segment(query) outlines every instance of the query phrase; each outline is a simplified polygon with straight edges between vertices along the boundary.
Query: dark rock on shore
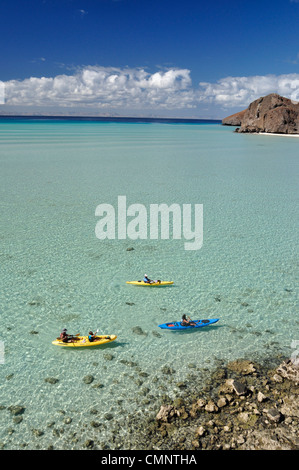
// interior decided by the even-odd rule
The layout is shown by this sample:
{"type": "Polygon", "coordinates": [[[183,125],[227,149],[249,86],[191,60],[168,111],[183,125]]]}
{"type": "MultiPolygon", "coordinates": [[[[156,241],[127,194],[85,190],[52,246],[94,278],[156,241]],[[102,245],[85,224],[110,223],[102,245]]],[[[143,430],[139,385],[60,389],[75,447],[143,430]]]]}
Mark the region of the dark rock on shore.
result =
{"type": "MultiPolygon", "coordinates": [[[[31,429],[34,439],[38,439],[38,448],[46,445],[50,448],[65,448],[127,450],[187,451],[208,450],[299,450],[298,426],[299,422],[299,399],[298,395],[299,373],[299,364],[289,359],[282,362],[283,355],[280,354],[262,359],[241,359],[228,362],[218,359],[211,370],[189,363],[190,373],[184,378],[168,364],[161,366],[154,377],[142,371],[138,364],[130,359],[120,359],[121,364],[130,368],[131,373],[124,373],[124,377],[132,380],[138,384],[139,392],[130,402],[139,405],[131,410],[127,410],[125,397],[118,399],[118,405],[102,412],[97,407],[90,409],[87,421],[79,424],[81,413],[70,416],[63,410],[57,410],[61,415],[56,426],[54,421],[49,422],[44,429],[31,429]],[[72,424],[77,426],[72,430],[72,424]]],[[[18,432],[17,426],[23,427],[22,420],[26,421],[25,407],[18,404],[9,406],[0,405],[0,410],[10,415],[10,422],[14,425],[6,430],[7,439],[18,432]]],[[[96,379],[91,374],[82,378],[86,384],[91,384],[96,379]]],[[[19,445],[20,449],[31,444],[24,442],[19,445]]],[[[101,397],[95,391],[95,404],[101,397]]],[[[9,444],[0,442],[0,449],[9,444]]]]}
{"type": "Polygon", "coordinates": [[[256,133],[263,132],[268,133],[291,134],[299,134],[299,103],[274,93],[261,97],[251,103],[247,109],[223,119],[222,125],[242,126],[236,129],[236,132],[243,133],[256,133]]]}
{"type": "Polygon", "coordinates": [[[295,365],[289,360],[283,362],[278,368],[272,369],[265,367],[247,360],[239,360],[226,364],[224,374],[213,372],[213,386],[207,395],[202,389],[197,391],[198,395],[192,390],[184,390],[180,398],[170,401],[169,399],[156,410],[155,416],[144,416],[139,423],[136,414],[132,419],[136,432],[130,431],[130,441],[122,442],[120,447],[144,450],[150,449],[165,450],[246,450],[299,450],[298,426],[299,416],[298,408],[299,400],[297,392],[297,388],[299,381],[299,367],[295,365]]]}

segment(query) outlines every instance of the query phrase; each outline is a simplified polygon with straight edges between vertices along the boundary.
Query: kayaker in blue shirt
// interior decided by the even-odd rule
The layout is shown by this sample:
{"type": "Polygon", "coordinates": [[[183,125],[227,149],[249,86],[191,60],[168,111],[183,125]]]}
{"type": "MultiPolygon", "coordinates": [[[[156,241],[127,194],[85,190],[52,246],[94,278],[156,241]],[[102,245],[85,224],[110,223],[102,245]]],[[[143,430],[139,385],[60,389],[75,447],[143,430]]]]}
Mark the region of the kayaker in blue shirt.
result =
{"type": "Polygon", "coordinates": [[[96,340],[96,334],[94,334],[91,330],[88,335],[88,338],[89,342],[92,342],[96,340]]]}

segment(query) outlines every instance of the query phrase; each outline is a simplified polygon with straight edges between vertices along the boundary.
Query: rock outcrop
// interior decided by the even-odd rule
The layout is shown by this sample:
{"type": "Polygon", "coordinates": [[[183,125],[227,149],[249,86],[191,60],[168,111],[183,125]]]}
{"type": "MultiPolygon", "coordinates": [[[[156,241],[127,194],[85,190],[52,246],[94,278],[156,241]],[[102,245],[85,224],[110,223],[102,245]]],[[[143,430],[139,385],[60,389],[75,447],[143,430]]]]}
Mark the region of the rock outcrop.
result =
{"type": "MultiPolygon", "coordinates": [[[[298,425],[299,414],[298,409],[299,400],[297,390],[299,379],[299,366],[287,358],[277,369],[264,370],[261,366],[248,360],[239,360],[228,363],[226,367],[226,373],[233,378],[213,380],[215,391],[206,396],[198,397],[191,401],[187,397],[181,398],[174,402],[162,405],[156,417],[156,436],[160,434],[154,444],[163,449],[169,449],[192,450],[196,449],[215,450],[299,450],[298,425]]],[[[154,439],[152,432],[148,438],[154,439]]]]}
{"type": "Polygon", "coordinates": [[[222,124],[226,125],[241,126],[235,130],[241,133],[260,133],[258,132],[285,134],[299,134],[299,103],[274,93],[273,93],[252,102],[247,109],[223,119],[222,124]]]}
{"type": "Polygon", "coordinates": [[[222,122],[223,125],[234,126],[241,126],[242,120],[246,111],[247,110],[243,110],[243,111],[238,112],[223,119],[222,122]]]}

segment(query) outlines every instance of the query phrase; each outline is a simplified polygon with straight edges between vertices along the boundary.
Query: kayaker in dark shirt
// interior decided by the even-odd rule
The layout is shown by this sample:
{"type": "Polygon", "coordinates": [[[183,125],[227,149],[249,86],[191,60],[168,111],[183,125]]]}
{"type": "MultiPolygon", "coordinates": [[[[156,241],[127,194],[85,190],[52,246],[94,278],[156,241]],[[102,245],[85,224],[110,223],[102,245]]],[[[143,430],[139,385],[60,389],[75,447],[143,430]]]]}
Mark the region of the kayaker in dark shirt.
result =
{"type": "Polygon", "coordinates": [[[190,318],[189,316],[188,319],[184,313],[182,317],[181,324],[183,326],[195,326],[195,322],[193,322],[190,318]]]}
{"type": "Polygon", "coordinates": [[[66,343],[71,342],[73,342],[74,341],[72,337],[70,337],[67,333],[67,329],[63,329],[60,335],[60,339],[64,342],[66,343]]]}

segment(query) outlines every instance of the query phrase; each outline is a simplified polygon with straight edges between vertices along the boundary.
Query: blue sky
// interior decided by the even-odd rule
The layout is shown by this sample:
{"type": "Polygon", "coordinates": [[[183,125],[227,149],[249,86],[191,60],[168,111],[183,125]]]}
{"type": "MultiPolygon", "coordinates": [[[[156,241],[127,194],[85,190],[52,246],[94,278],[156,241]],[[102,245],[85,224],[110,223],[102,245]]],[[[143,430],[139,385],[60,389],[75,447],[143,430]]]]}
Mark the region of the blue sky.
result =
{"type": "Polygon", "coordinates": [[[0,106],[0,113],[13,112],[32,112],[84,114],[143,115],[209,117],[222,117],[244,108],[255,98],[274,91],[299,101],[299,0],[204,1],[195,0],[1,0],[0,31],[0,46],[1,54],[0,77],[5,89],[5,103],[0,106]]]}

